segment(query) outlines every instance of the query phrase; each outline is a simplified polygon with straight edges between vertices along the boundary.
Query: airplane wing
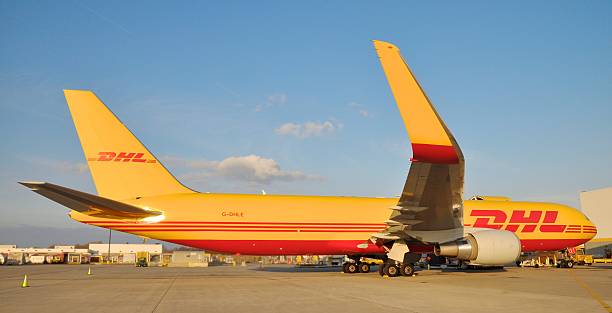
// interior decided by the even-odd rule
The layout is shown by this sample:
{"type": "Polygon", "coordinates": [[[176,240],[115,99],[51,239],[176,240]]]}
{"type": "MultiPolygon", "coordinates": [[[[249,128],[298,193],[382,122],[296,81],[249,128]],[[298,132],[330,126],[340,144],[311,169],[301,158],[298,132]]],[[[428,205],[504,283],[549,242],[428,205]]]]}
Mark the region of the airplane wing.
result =
{"type": "Polygon", "coordinates": [[[455,139],[440,117],[403,59],[398,48],[390,43],[379,41],[373,42],[410,138],[413,152],[412,162],[404,188],[397,204],[393,208],[387,223],[387,230],[373,235],[374,238],[385,240],[396,240],[401,239],[429,243],[444,242],[463,237],[463,200],[464,160],[463,155],[455,139]]]}
{"type": "Polygon", "coordinates": [[[29,188],[33,191],[53,201],[63,205],[71,209],[90,216],[96,217],[127,220],[141,220],[145,221],[163,218],[163,212],[138,207],[117,201],[49,183],[43,182],[18,182],[29,188]]]}

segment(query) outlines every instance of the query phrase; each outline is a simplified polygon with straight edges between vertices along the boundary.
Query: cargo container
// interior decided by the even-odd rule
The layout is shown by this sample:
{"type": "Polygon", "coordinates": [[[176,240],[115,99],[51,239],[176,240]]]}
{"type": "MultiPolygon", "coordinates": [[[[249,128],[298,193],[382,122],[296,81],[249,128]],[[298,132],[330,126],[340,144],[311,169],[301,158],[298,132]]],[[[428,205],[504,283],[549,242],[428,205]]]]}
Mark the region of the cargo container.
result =
{"type": "Polygon", "coordinates": [[[6,264],[7,265],[20,265],[24,264],[25,260],[25,258],[24,253],[20,252],[9,252],[7,257],[6,264]]]}
{"type": "Polygon", "coordinates": [[[207,267],[211,256],[203,251],[173,251],[171,261],[168,265],[170,267],[207,267]]]}
{"type": "Polygon", "coordinates": [[[59,264],[64,263],[64,254],[50,254],[45,256],[45,263],[50,264],[59,264]]]}
{"type": "Polygon", "coordinates": [[[34,264],[43,264],[45,261],[45,256],[43,255],[32,255],[30,256],[29,257],[29,262],[27,263],[34,264]]]}

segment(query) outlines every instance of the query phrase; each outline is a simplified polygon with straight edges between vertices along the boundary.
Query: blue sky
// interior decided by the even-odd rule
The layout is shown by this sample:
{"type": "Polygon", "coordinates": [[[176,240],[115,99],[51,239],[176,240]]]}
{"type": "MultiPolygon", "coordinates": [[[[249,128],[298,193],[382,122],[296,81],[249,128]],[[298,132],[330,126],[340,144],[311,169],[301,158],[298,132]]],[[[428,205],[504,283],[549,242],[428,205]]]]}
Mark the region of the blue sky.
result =
{"type": "MultiPolygon", "coordinates": [[[[65,209],[17,185],[18,180],[45,180],[90,192],[94,190],[61,89],[93,89],[122,120],[186,185],[202,191],[257,193],[263,188],[269,193],[379,196],[394,196],[401,190],[409,166],[410,144],[371,42],[372,38],[396,43],[460,144],[466,157],[466,198],[474,194],[504,195],[523,200],[560,202],[579,207],[578,192],[612,185],[612,26],[610,1],[516,1],[508,3],[440,1],[424,3],[414,1],[234,2],[220,2],[31,1],[0,1],[0,153],[0,240],[22,245],[104,240],[106,231],[79,225],[67,218],[65,209]]],[[[138,240],[124,235],[120,240],[138,240]]]]}

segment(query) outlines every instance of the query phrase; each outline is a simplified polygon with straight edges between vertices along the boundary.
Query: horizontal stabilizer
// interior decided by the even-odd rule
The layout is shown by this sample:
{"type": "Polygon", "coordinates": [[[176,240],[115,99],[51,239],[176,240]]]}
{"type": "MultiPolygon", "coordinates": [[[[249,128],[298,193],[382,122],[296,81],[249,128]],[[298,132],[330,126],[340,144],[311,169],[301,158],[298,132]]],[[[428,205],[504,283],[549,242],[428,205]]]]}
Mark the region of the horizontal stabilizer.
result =
{"type": "Polygon", "coordinates": [[[43,182],[21,182],[19,183],[29,188],[33,191],[51,200],[67,207],[75,211],[91,216],[105,218],[127,220],[152,220],[163,219],[163,213],[158,211],[138,207],[117,201],[49,183],[43,182]]]}

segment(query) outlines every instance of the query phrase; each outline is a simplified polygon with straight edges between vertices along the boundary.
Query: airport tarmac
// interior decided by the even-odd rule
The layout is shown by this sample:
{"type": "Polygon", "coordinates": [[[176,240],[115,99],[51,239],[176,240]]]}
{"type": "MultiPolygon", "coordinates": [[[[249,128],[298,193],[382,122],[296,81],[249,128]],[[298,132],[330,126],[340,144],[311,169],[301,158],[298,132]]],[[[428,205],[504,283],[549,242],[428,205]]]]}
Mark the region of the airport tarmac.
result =
{"type": "Polygon", "coordinates": [[[269,265],[260,270],[257,266],[239,267],[224,266],[203,268],[138,268],[131,266],[91,265],[93,275],[87,276],[88,265],[35,265],[30,266],[0,267],[0,312],[63,312],[67,311],[106,312],[279,312],[290,313],[310,312],[489,312],[612,312],[607,305],[612,303],[612,266],[579,267],[572,269],[542,268],[508,268],[502,271],[465,272],[450,270],[421,271],[414,277],[382,278],[377,273],[361,274],[342,274],[335,268],[298,269],[284,265],[269,265]],[[30,287],[20,288],[24,273],[28,275],[30,287]]]}

